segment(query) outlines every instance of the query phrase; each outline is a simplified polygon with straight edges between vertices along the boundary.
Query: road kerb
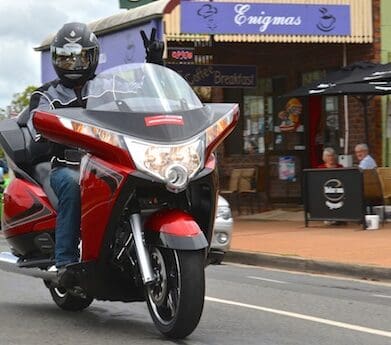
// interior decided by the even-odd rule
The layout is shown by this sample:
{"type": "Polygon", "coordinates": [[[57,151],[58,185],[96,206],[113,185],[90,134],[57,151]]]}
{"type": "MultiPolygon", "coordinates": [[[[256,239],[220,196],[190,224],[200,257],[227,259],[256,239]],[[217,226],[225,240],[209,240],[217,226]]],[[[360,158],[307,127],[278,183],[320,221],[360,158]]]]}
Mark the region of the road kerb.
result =
{"type": "Polygon", "coordinates": [[[349,264],[327,261],[317,260],[278,255],[252,252],[230,251],[225,254],[224,261],[229,262],[258,266],[275,268],[302,272],[326,274],[352,277],[362,279],[372,280],[391,281],[391,268],[365,265],[349,264]]]}

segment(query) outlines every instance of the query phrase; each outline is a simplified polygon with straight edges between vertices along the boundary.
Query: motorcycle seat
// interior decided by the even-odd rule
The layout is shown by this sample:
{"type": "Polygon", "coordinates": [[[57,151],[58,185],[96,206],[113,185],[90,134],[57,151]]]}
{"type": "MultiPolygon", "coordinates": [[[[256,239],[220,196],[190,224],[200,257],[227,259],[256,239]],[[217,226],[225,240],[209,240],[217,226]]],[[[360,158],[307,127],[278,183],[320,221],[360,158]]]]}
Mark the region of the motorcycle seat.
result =
{"type": "Polygon", "coordinates": [[[56,211],[57,210],[58,204],[58,200],[50,184],[50,179],[51,163],[49,162],[43,162],[34,166],[32,174],[34,179],[40,184],[48,197],[49,201],[56,211]]]}

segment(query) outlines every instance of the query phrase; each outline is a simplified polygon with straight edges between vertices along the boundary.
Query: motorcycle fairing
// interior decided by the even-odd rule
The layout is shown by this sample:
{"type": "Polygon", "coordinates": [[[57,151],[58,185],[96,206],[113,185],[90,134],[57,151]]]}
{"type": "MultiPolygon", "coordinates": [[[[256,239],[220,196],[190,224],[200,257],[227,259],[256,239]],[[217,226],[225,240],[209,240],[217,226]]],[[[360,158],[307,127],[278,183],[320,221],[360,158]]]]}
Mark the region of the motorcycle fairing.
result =
{"type": "Polygon", "coordinates": [[[121,166],[116,166],[91,155],[88,155],[83,158],[81,168],[81,196],[82,212],[81,227],[82,249],[82,257],[83,261],[94,260],[98,258],[105,232],[113,209],[124,182],[133,170],[129,168],[125,168],[121,166]]]}
{"type": "Polygon", "coordinates": [[[22,235],[31,232],[40,232],[54,229],[56,212],[51,205],[45,193],[41,187],[32,183],[15,177],[4,192],[4,209],[2,221],[2,227],[5,238],[22,235]]]}
{"type": "MultiPolygon", "coordinates": [[[[45,133],[46,138],[52,141],[61,143],[70,146],[75,146],[86,149],[90,152],[95,153],[100,157],[111,162],[115,162],[128,167],[133,167],[134,165],[128,151],[121,147],[112,145],[89,135],[81,133],[77,133],[73,130],[66,127],[61,122],[59,117],[50,112],[40,111],[36,111],[33,120],[34,125],[37,131],[45,133]]],[[[73,108],[77,110],[81,108],[73,108]]]]}
{"type": "Polygon", "coordinates": [[[234,104],[208,104],[208,105],[198,109],[169,112],[150,113],[118,112],[76,108],[64,108],[51,110],[50,113],[54,115],[108,130],[145,141],[168,143],[186,141],[198,135],[234,108],[234,104]],[[165,124],[154,126],[146,126],[146,119],[152,116],[158,116],[163,115],[181,116],[183,119],[183,125],[165,124]]]}
{"type": "Polygon", "coordinates": [[[199,226],[191,215],[181,210],[177,209],[163,209],[165,210],[160,210],[151,215],[147,220],[145,224],[145,228],[151,231],[157,232],[161,232],[167,234],[177,236],[192,237],[196,236],[202,232],[199,226]]]}
{"type": "Polygon", "coordinates": [[[145,222],[146,236],[149,243],[173,249],[192,250],[197,250],[207,248],[208,244],[204,234],[195,220],[190,214],[178,209],[166,209],[164,210],[160,210],[152,214],[145,222]]]}

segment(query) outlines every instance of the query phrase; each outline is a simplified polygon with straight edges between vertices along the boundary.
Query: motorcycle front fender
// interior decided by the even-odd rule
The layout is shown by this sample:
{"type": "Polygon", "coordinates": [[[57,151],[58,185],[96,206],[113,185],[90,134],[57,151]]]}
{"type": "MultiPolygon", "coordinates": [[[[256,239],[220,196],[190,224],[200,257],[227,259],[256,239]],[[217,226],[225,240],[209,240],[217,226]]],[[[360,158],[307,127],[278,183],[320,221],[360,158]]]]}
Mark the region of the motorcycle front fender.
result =
{"type": "Polygon", "coordinates": [[[147,244],[166,248],[182,250],[197,250],[204,249],[208,247],[207,239],[197,223],[191,215],[181,210],[174,209],[172,210],[161,210],[154,213],[146,220],[144,228],[145,230],[145,237],[147,244]]]}

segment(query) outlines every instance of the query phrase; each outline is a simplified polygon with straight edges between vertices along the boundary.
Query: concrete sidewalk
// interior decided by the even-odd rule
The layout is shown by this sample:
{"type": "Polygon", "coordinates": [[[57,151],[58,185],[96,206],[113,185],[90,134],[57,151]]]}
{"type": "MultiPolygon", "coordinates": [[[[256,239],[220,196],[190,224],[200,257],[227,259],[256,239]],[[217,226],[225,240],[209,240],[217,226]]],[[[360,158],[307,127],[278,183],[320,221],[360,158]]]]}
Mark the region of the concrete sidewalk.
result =
{"type": "Polygon", "coordinates": [[[226,256],[226,261],[232,261],[236,262],[288,269],[308,271],[320,273],[333,273],[371,279],[391,280],[391,223],[386,223],[377,230],[363,230],[361,225],[354,223],[338,226],[329,226],[321,222],[310,222],[307,229],[304,224],[303,211],[292,212],[281,210],[272,211],[249,216],[242,216],[235,219],[231,250],[226,256]]]}

